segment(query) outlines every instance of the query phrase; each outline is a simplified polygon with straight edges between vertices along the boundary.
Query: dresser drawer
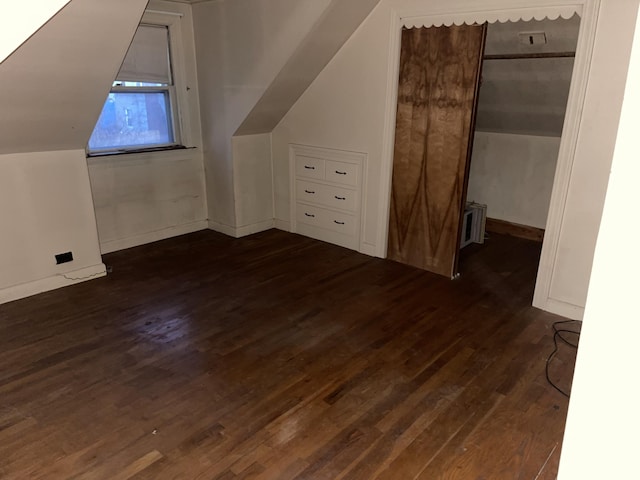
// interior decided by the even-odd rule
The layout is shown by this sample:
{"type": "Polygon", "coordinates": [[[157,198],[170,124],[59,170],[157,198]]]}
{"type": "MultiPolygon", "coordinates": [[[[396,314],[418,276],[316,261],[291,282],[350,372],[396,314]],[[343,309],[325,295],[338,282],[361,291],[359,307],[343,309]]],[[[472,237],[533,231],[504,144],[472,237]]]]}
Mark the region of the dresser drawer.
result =
{"type": "Polygon", "coordinates": [[[358,172],[359,169],[357,164],[339,162],[327,160],[326,163],[326,171],[325,178],[327,181],[356,187],[359,183],[358,172]]]}
{"type": "Polygon", "coordinates": [[[305,156],[296,156],[296,175],[302,177],[317,179],[322,180],[325,176],[325,160],[317,158],[305,156]]]}
{"type": "Polygon", "coordinates": [[[361,249],[362,207],[363,186],[365,182],[366,160],[367,154],[349,151],[302,145],[290,144],[290,172],[291,224],[293,232],[356,250],[361,249]]]}
{"type": "Polygon", "coordinates": [[[306,202],[321,204],[333,208],[350,211],[355,211],[357,206],[356,199],[356,191],[337,187],[298,180],[296,183],[296,195],[298,200],[306,202]]]}
{"type": "Polygon", "coordinates": [[[340,233],[344,235],[351,236],[355,235],[358,227],[356,217],[352,215],[336,212],[318,207],[301,204],[297,204],[296,212],[297,212],[296,218],[297,222],[340,233]]]}
{"type": "Polygon", "coordinates": [[[296,213],[296,222],[311,225],[315,227],[321,227],[322,223],[322,210],[316,207],[311,206],[302,204],[297,204],[296,213]]]}
{"type": "Polygon", "coordinates": [[[335,212],[327,210],[325,217],[325,228],[349,236],[355,236],[356,232],[359,227],[356,223],[356,218],[352,215],[335,212]]]}

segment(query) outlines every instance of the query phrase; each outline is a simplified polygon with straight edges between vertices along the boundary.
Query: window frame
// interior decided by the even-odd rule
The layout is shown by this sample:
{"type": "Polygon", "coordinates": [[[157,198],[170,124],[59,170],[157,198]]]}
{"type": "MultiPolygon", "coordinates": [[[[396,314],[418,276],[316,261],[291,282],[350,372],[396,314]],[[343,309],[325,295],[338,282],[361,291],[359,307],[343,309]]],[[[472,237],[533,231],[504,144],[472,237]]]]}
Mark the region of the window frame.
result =
{"type": "MultiPolygon", "coordinates": [[[[159,86],[133,86],[115,85],[119,82],[114,80],[108,94],[117,93],[167,93],[170,112],[168,119],[172,128],[173,142],[165,144],[152,144],[94,149],[90,149],[88,142],[86,149],[87,157],[96,157],[112,155],[119,155],[170,150],[185,149],[191,141],[188,122],[184,120],[188,118],[188,105],[185,62],[183,56],[183,51],[181,24],[182,14],[168,12],[146,11],[138,25],[165,27],[168,34],[169,64],[171,79],[171,84],[159,86]]],[[[92,136],[98,123],[99,117],[92,131],[92,136]]]]}

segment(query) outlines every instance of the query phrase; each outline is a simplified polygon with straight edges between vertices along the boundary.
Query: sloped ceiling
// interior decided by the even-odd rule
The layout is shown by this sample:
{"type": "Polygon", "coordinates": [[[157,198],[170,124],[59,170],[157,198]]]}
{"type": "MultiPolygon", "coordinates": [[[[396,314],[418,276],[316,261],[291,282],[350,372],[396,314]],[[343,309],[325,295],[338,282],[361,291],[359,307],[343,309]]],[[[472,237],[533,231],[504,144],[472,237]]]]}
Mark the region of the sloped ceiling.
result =
{"type": "Polygon", "coordinates": [[[7,57],[63,7],[70,1],[68,0],[22,0],[18,2],[9,2],[3,6],[3,12],[0,31],[0,62],[4,61],[7,57]]]}
{"type": "Polygon", "coordinates": [[[119,68],[147,4],[147,0],[73,0],[0,65],[0,103],[2,110],[0,117],[0,154],[11,153],[81,149],[85,147],[113,80],[119,68]]]}
{"type": "MultiPolygon", "coordinates": [[[[533,59],[484,60],[476,126],[477,130],[504,133],[551,136],[560,136],[562,131],[573,67],[573,58],[541,58],[533,59]]],[[[577,42],[580,20],[577,15],[570,19],[544,20],[540,21],[496,23],[488,25],[485,55],[542,53],[555,52],[575,52],[577,42]],[[527,45],[519,42],[518,32],[545,32],[547,43],[543,45],[527,45]]]]}
{"type": "MultiPolygon", "coordinates": [[[[477,130],[532,135],[561,136],[573,67],[573,58],[543,58],[536,59],[488,60],[484,62],[476,126],[477,130]]],[[[273,129],[359,25],[380,0],[353,2],[334,0],[267,89],[234,135],[266,133],[273,129]]],[[[577,15],[569,19],[511,22],[488,24],[486,51],[486,55],[567,52],[575,53],[580,23],[580,19],[577,15]],[[545,32],[546,43],[542,45],[524,45],[519,38],[519,32],[545,32]]]]}
{"type": "Polygon", "coordinates": [[[381,0],[362,0],[357,2],[340,0],[333,0],[305,38],[274,79],[238,129],[235,135],[247,135],[271,132],[347,40],[381,0]]]}

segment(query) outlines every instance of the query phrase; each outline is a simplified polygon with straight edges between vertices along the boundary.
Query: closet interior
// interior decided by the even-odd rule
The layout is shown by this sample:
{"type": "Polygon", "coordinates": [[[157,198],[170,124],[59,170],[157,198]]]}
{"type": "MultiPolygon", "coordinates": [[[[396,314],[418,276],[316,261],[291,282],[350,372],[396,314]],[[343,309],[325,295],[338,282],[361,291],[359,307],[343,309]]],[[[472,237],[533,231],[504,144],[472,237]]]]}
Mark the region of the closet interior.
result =
{"type": "Polygon", "coordinates": [[[571,81],[581,18],[576,15],[568,19],[562,18],[486,24],[404,29],[402,40],[388,247],[389,258],[453,278],[464,271],[464,257],[459,254],[469,248],[477,250],[495,234],[524,238],[542,244],[550,201],[571,81]]]}

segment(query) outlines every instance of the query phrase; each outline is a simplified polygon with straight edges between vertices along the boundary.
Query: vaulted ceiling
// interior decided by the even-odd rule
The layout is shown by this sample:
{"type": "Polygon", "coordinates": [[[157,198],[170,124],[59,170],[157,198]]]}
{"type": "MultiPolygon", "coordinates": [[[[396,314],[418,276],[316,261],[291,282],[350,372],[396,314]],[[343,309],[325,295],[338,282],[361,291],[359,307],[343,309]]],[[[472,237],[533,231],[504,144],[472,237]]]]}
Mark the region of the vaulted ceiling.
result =
{"type": "Polygon", "coordinates": [[[263,94],[236,132],[237,135],[245,135],[271,132],[334,56],[377,4],[381,0],[362,0],[358,2],[338,0],[332,0],[322,14],[263,94]]]}
{"type": "Polygon", "coordinates": [[[61,9],[70,0],[24,0],[20,2],[10,2],[10,4],[4,6],[5,10],[3,14],[6,18],[10,18],[10,21],[5,23],[0,30],[0,62],[4,61],[7,57],[61,9]]]}
{"type": "Polygon", "coordinates": [[[0,66],[0,103],[2,110],[0,117],[0,153],[11,153],[79,149],[84,148],[101,110],[102,106],[147,4],[147,0],[72,0],[6,59],[0,66]]]}

